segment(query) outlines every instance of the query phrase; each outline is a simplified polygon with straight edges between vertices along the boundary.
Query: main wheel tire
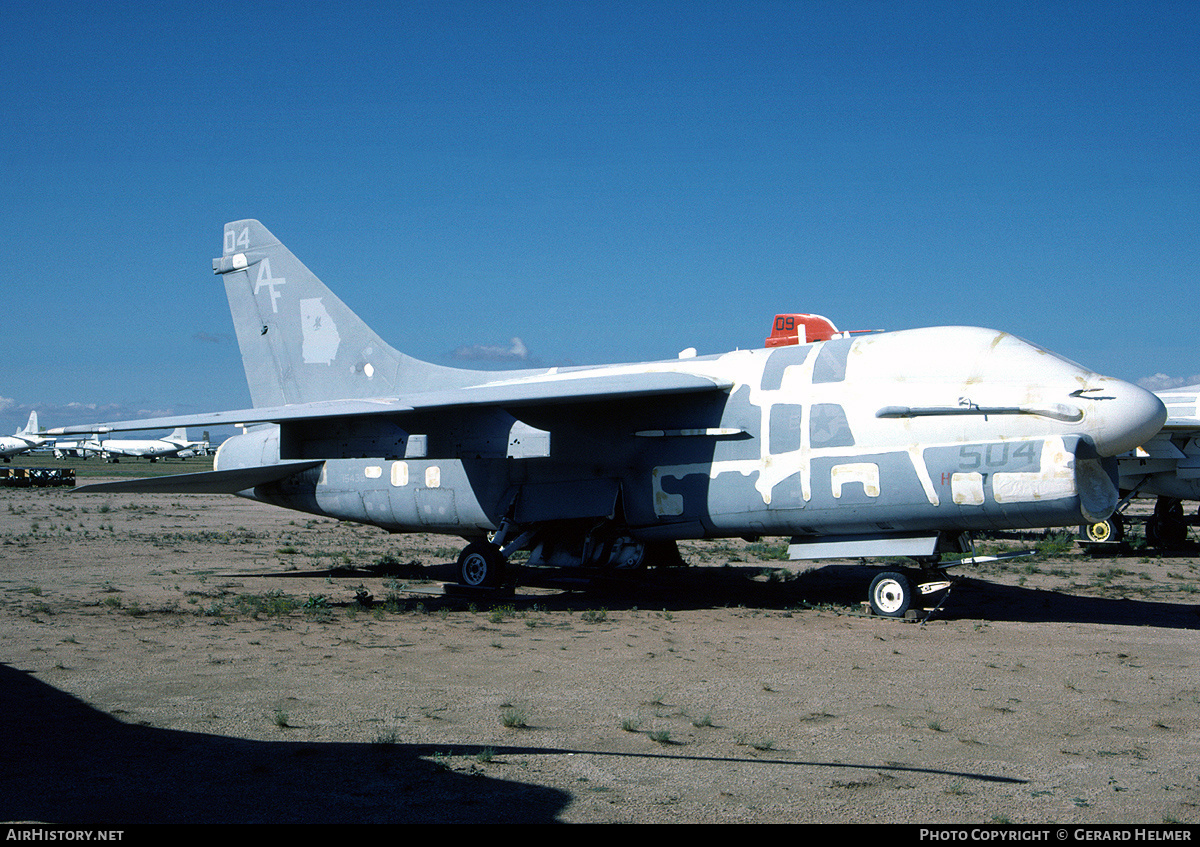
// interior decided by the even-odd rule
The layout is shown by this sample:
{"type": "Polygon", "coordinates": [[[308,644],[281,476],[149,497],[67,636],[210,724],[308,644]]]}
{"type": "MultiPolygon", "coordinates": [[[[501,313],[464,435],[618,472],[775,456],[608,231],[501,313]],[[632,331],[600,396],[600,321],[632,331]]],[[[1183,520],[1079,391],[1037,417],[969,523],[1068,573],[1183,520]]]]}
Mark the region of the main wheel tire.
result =
{"type": "Polygon", "coordinates": [[[910,607],[913,597],[912,583],[905,574],[897,572],[884,572],[879,574],[872,580],[869,591],[869,601],[873,612],[878,615],[887,617],[902,618],[910,607]]]}
{"type": "Polygon", "coordinates": [[[480,541],[471,543],[461,552],[457,563],[460,583],[466,586],[481,588],[485,587],[490,588],[497,587],[503,583],[506,562],[498,548],[490,542],[480,541]]]}

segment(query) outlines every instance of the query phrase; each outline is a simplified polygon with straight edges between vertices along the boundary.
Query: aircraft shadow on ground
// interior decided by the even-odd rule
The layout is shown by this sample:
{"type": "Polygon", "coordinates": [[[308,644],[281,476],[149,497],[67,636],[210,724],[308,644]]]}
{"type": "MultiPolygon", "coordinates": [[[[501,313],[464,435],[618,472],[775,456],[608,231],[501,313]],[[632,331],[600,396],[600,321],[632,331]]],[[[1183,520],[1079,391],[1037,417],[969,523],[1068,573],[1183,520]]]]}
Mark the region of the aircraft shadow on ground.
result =
{"type": "MultiPolygon", "coordinates": [[[[553,823],[572,798],[566,791],[453,770],[438,763],[438,757],[479,755],[480,745],[261,741],[126,724],[14,667],[0,663],[0,705],[10,731],[0,750],[0,821],[113,826],[153,823],[553,823]]],[[[589,755],[665,759],[698,765],[729,762],[767,766],[895,771],[996,783],[1024,783],[1018,778],[890,764],[700,756],[668,753],[636,754],[513,745],[491,748],[492,758],[527,755],[589,755]]]]}
{"type": "Polygon", "coordinates": [[[553,822],[571,798],[560,790],[453,772],[435,761],[440,748],[388,743],[329,743],[249,740],[123,723],[9,665],[0,664],[0,704],[7,728],[0,750],[0,820],[83,824],[299,822],[306,823],[423,822],[553,822]]]}
{"type": "MultiPolygon", "coordinates": [[[[534,602],[547,609],[665,609],[674,611],[735,606],[784,610],[826,606],[861,610],[872,577],[888,568],[855,564],[828,564],[793,577],[777,577],[781,570],[766,564],[656,569],[631,573],[609,572],[609,576],[581,580],[579,573],[527,568],[519,573],[520,586],[570,589],[555,596],[522,595],[518,586],[515,596],[487,591],[472,593],[448,584],[446,599],[432,598],[426,603],[460,604],[473,600],[481,603],[534,602]],[[762,576],[774,572],[775,579],[762,576]]],[[[955,582],[943,605],[933,614],[932,619],[1105,624],[1200,630],[1200,603],[1194,604],[1068,594],[1055,590],[1003,585],[962,571],[949,571],[955,582]]],[[[345,569],[342,576],[388,575],[401,579],[427,579],[454,583],[457,574],[453,564],[433,565],[400,565],[382,573],[377,569],[345,569]]],[[[305,573],[290,571],[275,576],[328,578],[329,569],[305,573]]]]}

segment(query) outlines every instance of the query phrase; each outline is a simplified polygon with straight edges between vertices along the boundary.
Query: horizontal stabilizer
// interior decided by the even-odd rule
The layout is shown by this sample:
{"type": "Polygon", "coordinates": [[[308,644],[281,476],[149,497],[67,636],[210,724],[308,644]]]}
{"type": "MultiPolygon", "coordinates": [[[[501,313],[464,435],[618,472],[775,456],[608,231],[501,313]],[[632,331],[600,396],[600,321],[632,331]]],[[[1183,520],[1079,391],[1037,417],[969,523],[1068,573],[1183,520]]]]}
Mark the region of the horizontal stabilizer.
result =
{"type": "Polygon", "coordinates": [[[277,481],[322,464],[322,461],[305,461],[256,467],[124,480],[80,486],[73,490],[77,493],[150,493],[232,494],[261,485],[277,481]]]}

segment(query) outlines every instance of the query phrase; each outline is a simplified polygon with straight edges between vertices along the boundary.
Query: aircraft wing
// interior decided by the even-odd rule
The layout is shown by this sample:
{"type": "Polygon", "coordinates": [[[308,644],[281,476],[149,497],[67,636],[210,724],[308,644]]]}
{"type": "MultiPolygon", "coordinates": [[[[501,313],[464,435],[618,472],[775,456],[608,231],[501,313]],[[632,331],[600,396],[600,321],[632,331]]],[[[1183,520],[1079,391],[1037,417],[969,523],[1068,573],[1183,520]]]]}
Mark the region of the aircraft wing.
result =
{"type": "Polygon", "coordinates": [[[313,467],[321,465],[323,461],[302,461],[298,462],[285,462],[266,466],[122,480],[79,486],[73,490],[78,493],[153,493],[232,494],[282,479],[313,467]]]}
{"type": "Polygon", "coordinates": [[[303,420],[377,414],[397,414],[414,411],[412,407],[395,400],[358,400],[328,401],[273,407],[256,408],[175,416],[59,427],[49,431],[53,435],[85,434],[162,429],[180,427],[275,423],[293,420],[303,420]]]}
{"type": "Polygon", "coordinates": [[[318,419],[383,415],[402,416],[409,413],[468,407],[493,406],[509,410],[519,419],[519,409],[530,407],[567,406],[574,404],[671,395],[726,392],[734,386],[731,381],[694,373],[646,370],[605,370],[601,373],[587,372],[560,372],[479,385],[412,394],[396,398],[324,401],[290,405],[63,427],[50,430],[50,435],[60,435],[164,429],[168,428],[270,423],[318,419]]]}

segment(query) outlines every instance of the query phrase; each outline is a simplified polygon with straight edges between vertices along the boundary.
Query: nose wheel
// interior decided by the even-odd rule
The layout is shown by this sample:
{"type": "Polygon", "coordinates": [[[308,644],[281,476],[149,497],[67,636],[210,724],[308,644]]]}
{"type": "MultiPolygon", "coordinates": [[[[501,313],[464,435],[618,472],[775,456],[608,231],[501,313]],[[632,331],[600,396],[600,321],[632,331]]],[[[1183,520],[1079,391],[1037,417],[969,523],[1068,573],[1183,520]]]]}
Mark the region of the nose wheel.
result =
{"type": "Polygon", "coordinates": [[[1107,519],[1087,525],[1084,529],[1085,541],[1097,544],[1116,544],[1122,542],[1124,535],[1124,530],[1122,517],[1115,513],[1107,519]]]}

